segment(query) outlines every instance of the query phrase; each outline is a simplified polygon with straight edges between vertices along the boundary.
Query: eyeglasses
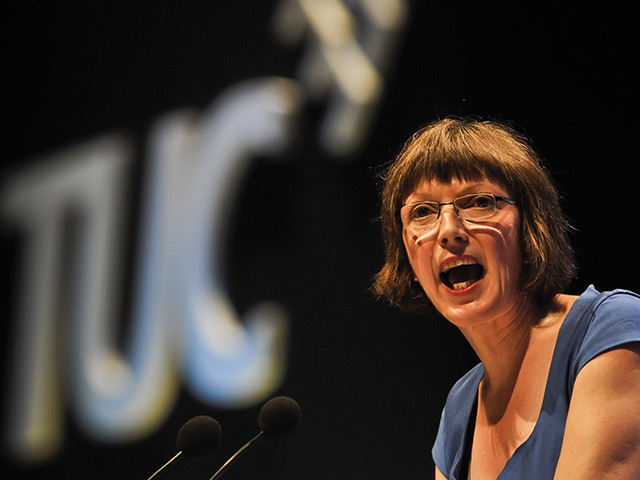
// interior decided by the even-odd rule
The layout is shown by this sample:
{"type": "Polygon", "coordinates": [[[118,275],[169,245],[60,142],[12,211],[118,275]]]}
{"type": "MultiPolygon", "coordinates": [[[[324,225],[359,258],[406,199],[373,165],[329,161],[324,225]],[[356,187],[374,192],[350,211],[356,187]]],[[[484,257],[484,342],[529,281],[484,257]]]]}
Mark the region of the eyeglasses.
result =
{"type": "Polygon", "coordinates": [[[419,235],[426,233],[434,228],[440,216],[441,206],[446,205],[453,205],[454,210],[458,217],[465,220],[475,221],[490,218],[496,213],[498,201],[503,201],[511,205],[518,204],[515,200],[489,193],[478,193],[460,196],[456,198],[451,202],[420,201],[402,205],[399,212],[402,223],[408,230],[414,234],[419,235]]]}

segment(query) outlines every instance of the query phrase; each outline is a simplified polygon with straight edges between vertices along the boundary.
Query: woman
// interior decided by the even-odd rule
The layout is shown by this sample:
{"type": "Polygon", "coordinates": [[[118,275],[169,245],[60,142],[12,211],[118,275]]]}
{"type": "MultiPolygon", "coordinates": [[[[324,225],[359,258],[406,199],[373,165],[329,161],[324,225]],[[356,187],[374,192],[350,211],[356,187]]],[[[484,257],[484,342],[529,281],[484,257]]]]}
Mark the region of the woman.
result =
{"type": "Polygon", "coordinates": [[[414,310],[434,308],[462,332],[482,362],[457,382],[448,395],[433,451],[437,479],[627,479],[640,480],[640,297],[628,291],[598,292],[592,286],[580,296],[562,294],[574,274],[572,251],[568,239],[568,225],[559,207],[558,194],[540,160],[524,138],[505,125],[486,121],[447,119],[433,123],[415,134],[385,173],[381,216],[387,261],[375,279],[374,290],[395,305],[414,310]]]}

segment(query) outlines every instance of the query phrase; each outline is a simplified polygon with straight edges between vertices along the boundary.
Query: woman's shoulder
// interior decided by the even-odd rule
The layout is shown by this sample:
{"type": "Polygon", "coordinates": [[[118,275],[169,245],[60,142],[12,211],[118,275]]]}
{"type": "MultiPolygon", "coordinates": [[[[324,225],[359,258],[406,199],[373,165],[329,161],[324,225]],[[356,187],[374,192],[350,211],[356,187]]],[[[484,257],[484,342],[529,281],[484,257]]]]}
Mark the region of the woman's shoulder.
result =
{"type": "Polygon", "coordinates": [[[631,322],[640,325],[640,295],[629,290],[621,289],[600,292],[591,284],[580,296],[575,299],[567,316],[567,328],[575,328],[579,330],[595,328],[604,328],[604,324],[610,323],[617,324],[621,322],[631,322]]]}
{"type": "Polygon", "coordinates": [[[640,295],[629,290],[621,289],[599,292],[592,285],[579,299],[585,298],[586,301],[582,308],[581,315],[579,315],[589,322],[588,329],[607,330],[613,328],[614,330],[630,330],[632,334],[636,329],[640,329],[640,295]]]}
{"type": "Polygon", "coordinates": [[[460,401],[464,401],[468,402],[469,397],[474,397],[477,393],[479,383],[481,380],[484,373],[484,368],[482,363],[478,363],[455,383],[449,392],[447,399],[447,405],[454,405],[459,406],[460,401]]]}
{"type": "Polygon", "coordinates": [[[640,309],[640,294],[629,290],[620,288],[606,291],[599,291],[591,284],[578,298],[590,308],[587,309],[595,312],[600,311],[603,307],[611,309],[619,309],[622,311],[629,311],[637,313],[640,309]]]}
{"type": "Polygon", "coordinates": [[[591,286],[581,297],[587,300],[577,314],[576,323],[583,324],[583,328],[577,329],[583,333],[577,335],[579,342],[579,348],[576,354],[574,366],[575,375],[587,362],[604,351],[632,342],[640,341],[640,295],[629,290],[619,289],[600,292],[591,286]]]}
{"type": "Polygon", "coordinates": [[[630,314],[636,318],[640,310],[640,294],[624,289],[616,289],[614,290],[601,292],[599,296],[598,309],[607,308],[618,311],[622,314],[630,314]]]}

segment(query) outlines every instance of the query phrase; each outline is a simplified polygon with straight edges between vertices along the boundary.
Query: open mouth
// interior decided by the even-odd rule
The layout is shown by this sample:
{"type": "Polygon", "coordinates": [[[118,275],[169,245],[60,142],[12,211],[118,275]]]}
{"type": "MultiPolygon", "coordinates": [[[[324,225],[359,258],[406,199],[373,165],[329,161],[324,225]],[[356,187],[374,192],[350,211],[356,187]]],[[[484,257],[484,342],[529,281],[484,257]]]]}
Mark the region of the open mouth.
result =
{"type": "Polygon", "coordinates": [[[440,274],[441,281],[449,288],[453,290],[461,290],[469,287],[482,278],[484,271],[484,267],[481,265],[469,259],[457,259],[444,265],[440,274]]]}

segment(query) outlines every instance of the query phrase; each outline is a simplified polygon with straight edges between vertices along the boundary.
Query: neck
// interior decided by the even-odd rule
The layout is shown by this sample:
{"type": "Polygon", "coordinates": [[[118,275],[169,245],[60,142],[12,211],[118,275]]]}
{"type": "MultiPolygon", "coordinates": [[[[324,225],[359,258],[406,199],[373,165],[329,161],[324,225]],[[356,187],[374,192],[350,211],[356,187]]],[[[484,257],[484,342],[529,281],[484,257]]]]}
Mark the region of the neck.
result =
{"type": "Polygon", "coordinates": [[[497,391],[513,387],[529,345],[533,328],[536,323],[536,314],[531,302],[523,298],[523,301],[514,306],[507,314],[500,317],[473,327],[461,328],[462,332],[484,365],[483,385],[497,391]]]}

